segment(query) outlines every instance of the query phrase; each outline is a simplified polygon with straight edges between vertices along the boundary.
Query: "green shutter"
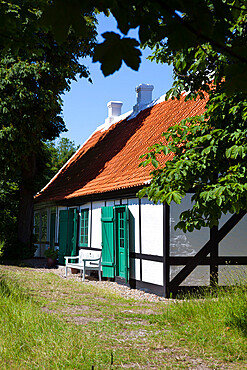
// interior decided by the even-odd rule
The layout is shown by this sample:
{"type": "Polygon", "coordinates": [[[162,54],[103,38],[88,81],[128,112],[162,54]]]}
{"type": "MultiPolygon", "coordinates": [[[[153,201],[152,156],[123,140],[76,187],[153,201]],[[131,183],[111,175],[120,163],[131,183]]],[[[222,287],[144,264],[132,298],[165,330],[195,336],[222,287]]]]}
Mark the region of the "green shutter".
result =
{"type": "Polygon", "coordinates": [[[67,255],[70,256],[76,256],[77,254],[77,226],[78,214],[77,209],[69,209],[69,216],[68,235],[68,242],[67,255]]]}
{"type": "Polygon", "coordinates": [[[116,214],[116,275],[125,279],[127,283],[129,280],[129,213],[128,206],[122,205],[124,206],[116,206],[115,210],[116,214]]]}
{"type": "Polygon", "coordinates": [[[65,264],[64,255],[65,257],[67,252],[68,236],[68,217],[69,211],[67,210],[61,210],[59,213],[59,247],[58,260],[59,264],[63,265],[65,264]]]}
{"type": "Polygon", "coordinates": [[[64,265],[65,261],[63,256],[75,256],[77,253],[77,226],[78,214],[76,209],[71,209],[67,210],[63,210],[59,212],[59,255],[58,253],[59,264],[64,265]]]}
{"type": "Polygon", "coordinates": [[[103,207],[102,210],[102,219],[101,217],[102,225],[102,264],[103,276],[112,278],[115,276],[114,249],[114,211],[113,207],[103,207]]]}
{"type": "Polygon", "coordinates": [[[126,261],[125,270],[125,274],[126,284],[129,280],[130,260],[129,257],[129,217],[129,211],[128,206],[125,206],[125,253],[126,261]]]}

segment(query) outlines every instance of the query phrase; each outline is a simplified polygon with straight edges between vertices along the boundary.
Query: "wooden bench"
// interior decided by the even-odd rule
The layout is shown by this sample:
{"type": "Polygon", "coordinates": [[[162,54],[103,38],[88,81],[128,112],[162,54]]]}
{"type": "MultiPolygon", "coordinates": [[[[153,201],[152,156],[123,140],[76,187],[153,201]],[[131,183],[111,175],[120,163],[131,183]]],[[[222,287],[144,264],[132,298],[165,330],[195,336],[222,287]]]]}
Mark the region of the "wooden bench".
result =
{"type": "Polygon", "coordinates": [[[101,251],[94,251],[82,250],[83,249],[79,250],[79,256],[65,256],[65,277],[67,277],[67,269],[70,268],[74,268],[80,270],[81,276],[83,271],[83,282],[85,279],[85,271],[89,271],[96,270],[98,271],[99,281],[101,281],[101,251]],[[69,262],[69,260],[75,260],[78,262],[69,262]]]}

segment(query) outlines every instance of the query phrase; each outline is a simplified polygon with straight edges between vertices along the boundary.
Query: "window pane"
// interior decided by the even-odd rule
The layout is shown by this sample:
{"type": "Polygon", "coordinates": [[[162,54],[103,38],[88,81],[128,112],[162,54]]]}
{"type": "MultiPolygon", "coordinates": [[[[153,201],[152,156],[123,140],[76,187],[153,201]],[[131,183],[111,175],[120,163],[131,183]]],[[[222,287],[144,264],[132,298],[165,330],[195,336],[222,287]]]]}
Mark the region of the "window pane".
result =
{"type": "Polygon", "coordinates": [[[47,240],[47,213],[41,215],[41,241],[46,242],[47,240]]]}
{"type": "Polygon", "coordinates": [[[89,209],[83,209],[85,210],[81,210],[80,228],[80,245],[83,246],[88,246],[88,225],[89,209]]]}
{"type": "Polygon", "coordinates": [[[34,218],[34,224],[33,233],[35,237],[34,238],[34,242],[38,242],[39,240],[39,236],[40,220],[40,213],[35,213],[34,218]]]}

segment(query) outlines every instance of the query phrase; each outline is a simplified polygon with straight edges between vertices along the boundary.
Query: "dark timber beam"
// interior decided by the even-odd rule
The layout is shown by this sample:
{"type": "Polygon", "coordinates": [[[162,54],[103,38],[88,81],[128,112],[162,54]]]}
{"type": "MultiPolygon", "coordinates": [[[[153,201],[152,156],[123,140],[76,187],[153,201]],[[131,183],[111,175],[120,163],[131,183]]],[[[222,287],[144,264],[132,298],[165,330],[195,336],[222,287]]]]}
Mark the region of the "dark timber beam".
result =
{"type": "Polygon", "coordinates": [[[218,244],[233,228],[243,217],[246,213],[246,211],[241,211],[237,214],[234,214],[221,228],[214,236],[213,240],[210,239],[202,248],[191,260],[172,280],[169,285],[169,291],[177,291],[179,286],[188,276],[201,262],[214,248],[217,248],[218,244]]]}
{"type": "MultiPolygon", "coordinates": [[[[247,265],[247,256],[221,256],[216,259],[215,264],[218,265],[247,265]]],[[[180,257],[169,257],[168,262],[170,266],[173,266],[186,265],[192,261],[194,257],[178,256],[180,257]]],[[[204,258],[200,261],[199,265],[206,265],[210,265],[211,261],[211,256],[210,258],[209,256],[204,258]]]]}
{"type": "Polygon", "coordinates": [[[216,226],[214,226],[214,227],[210,229],[210,240],[212,247],[210,253],[210,260],[211,258],[210,265],[210,286],[218,285],[218,266],[217,261],[219,250],[219,243],[214,243],[215,240],[217,240],[218,227],[216,226]]]}

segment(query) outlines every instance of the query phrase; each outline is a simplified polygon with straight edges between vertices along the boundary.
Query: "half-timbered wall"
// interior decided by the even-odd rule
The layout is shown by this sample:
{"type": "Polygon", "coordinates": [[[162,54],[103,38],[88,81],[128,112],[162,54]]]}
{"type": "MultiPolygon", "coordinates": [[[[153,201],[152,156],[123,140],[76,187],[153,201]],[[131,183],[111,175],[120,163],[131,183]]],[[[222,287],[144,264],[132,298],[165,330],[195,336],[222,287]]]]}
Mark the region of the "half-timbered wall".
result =
{"type": "MultiPolygon", "coordinates": [[[[190,232],[185,233],[179,229],[174,230],[174,226],[178,223],[180,214],[191,207],[191,194],[187,194],[185,198],[183,198],[180,205],[172,203],[170,207],[170,257],[192,257],[196,255],[196,254],[209,239],[210,237],[210,233],[208,228],[203,228],[200,230],[196,230],[190,233],[190,232]]],[[[202,286],[210,284],[210,270],[209,266],[198,266],[181,284],[181,286],[202,286]]],[[[170,279],[171,281],[184,266],[185,265],[178,265],[176,266],[170,266],[170,279]]]]}
{"type": "MultiPolygon", "coordinates": [[[[180,205],[173,204],[169,207],[160,204],[156,205],[146,199],[130,198],[96,201],[76,206],[79,214],[88,209],[88,248],[102,249],[102,232],[101,213],[102,207],[112,207],[124,205],[128,205],[129,215],[129,255],[130,269],[129,274],[131,286],[166,295],[185,286],[206,286],[212,283],[212,272],[218,279],[219,284],[224,285],[234,284],[244,273],[247,277],[247,251],[245,239],[247,227],[247,215],[229,215],[223,216],[219,223],[219,227],[212,230],[205,228],[188,233],[184,233],[180,230],[174,230],[174,226],[178,222],[180,213],[191,206],[191,194],[187,194],[180,205]]],[[[40,257],[44,255],[44,251],[49,245],[49,230],[51,209],[45,208],[38,211],[41,219],[43,214],[47,214],[47,241],[40,242],[35,256],[40,257]]],[[[56,207],[56,221],[55,241],[58,246],[59,235],[59,212],[69,207],[56,207]]],[[[78,248],[82,247],[79,242],[80,234],[80,216],[78,224],[78,248]]],[[[42,226],[40,222],[40,235],[42,232],[42,226]]]]}
{"type": "MultiPolygon", "coordinates": [[[[245,215],[230,232],[224,238],[219,244],[219,256],[229,257],[229,262],[233,256],[237,257],[246,256],[247,254],[246,232],[247,230],[247,215],[245,215]]],[[[247,272],[247,266],[239,264],[238,266],[226,265],[219,265],[219,285],[230,285],[234,284],[244,276],[246,280],[247,272]]],[[[228,215],[223,215],[219,223],[219,227],[221,227],[230,219],[231,215],[227,214],[228,215]]]]}

